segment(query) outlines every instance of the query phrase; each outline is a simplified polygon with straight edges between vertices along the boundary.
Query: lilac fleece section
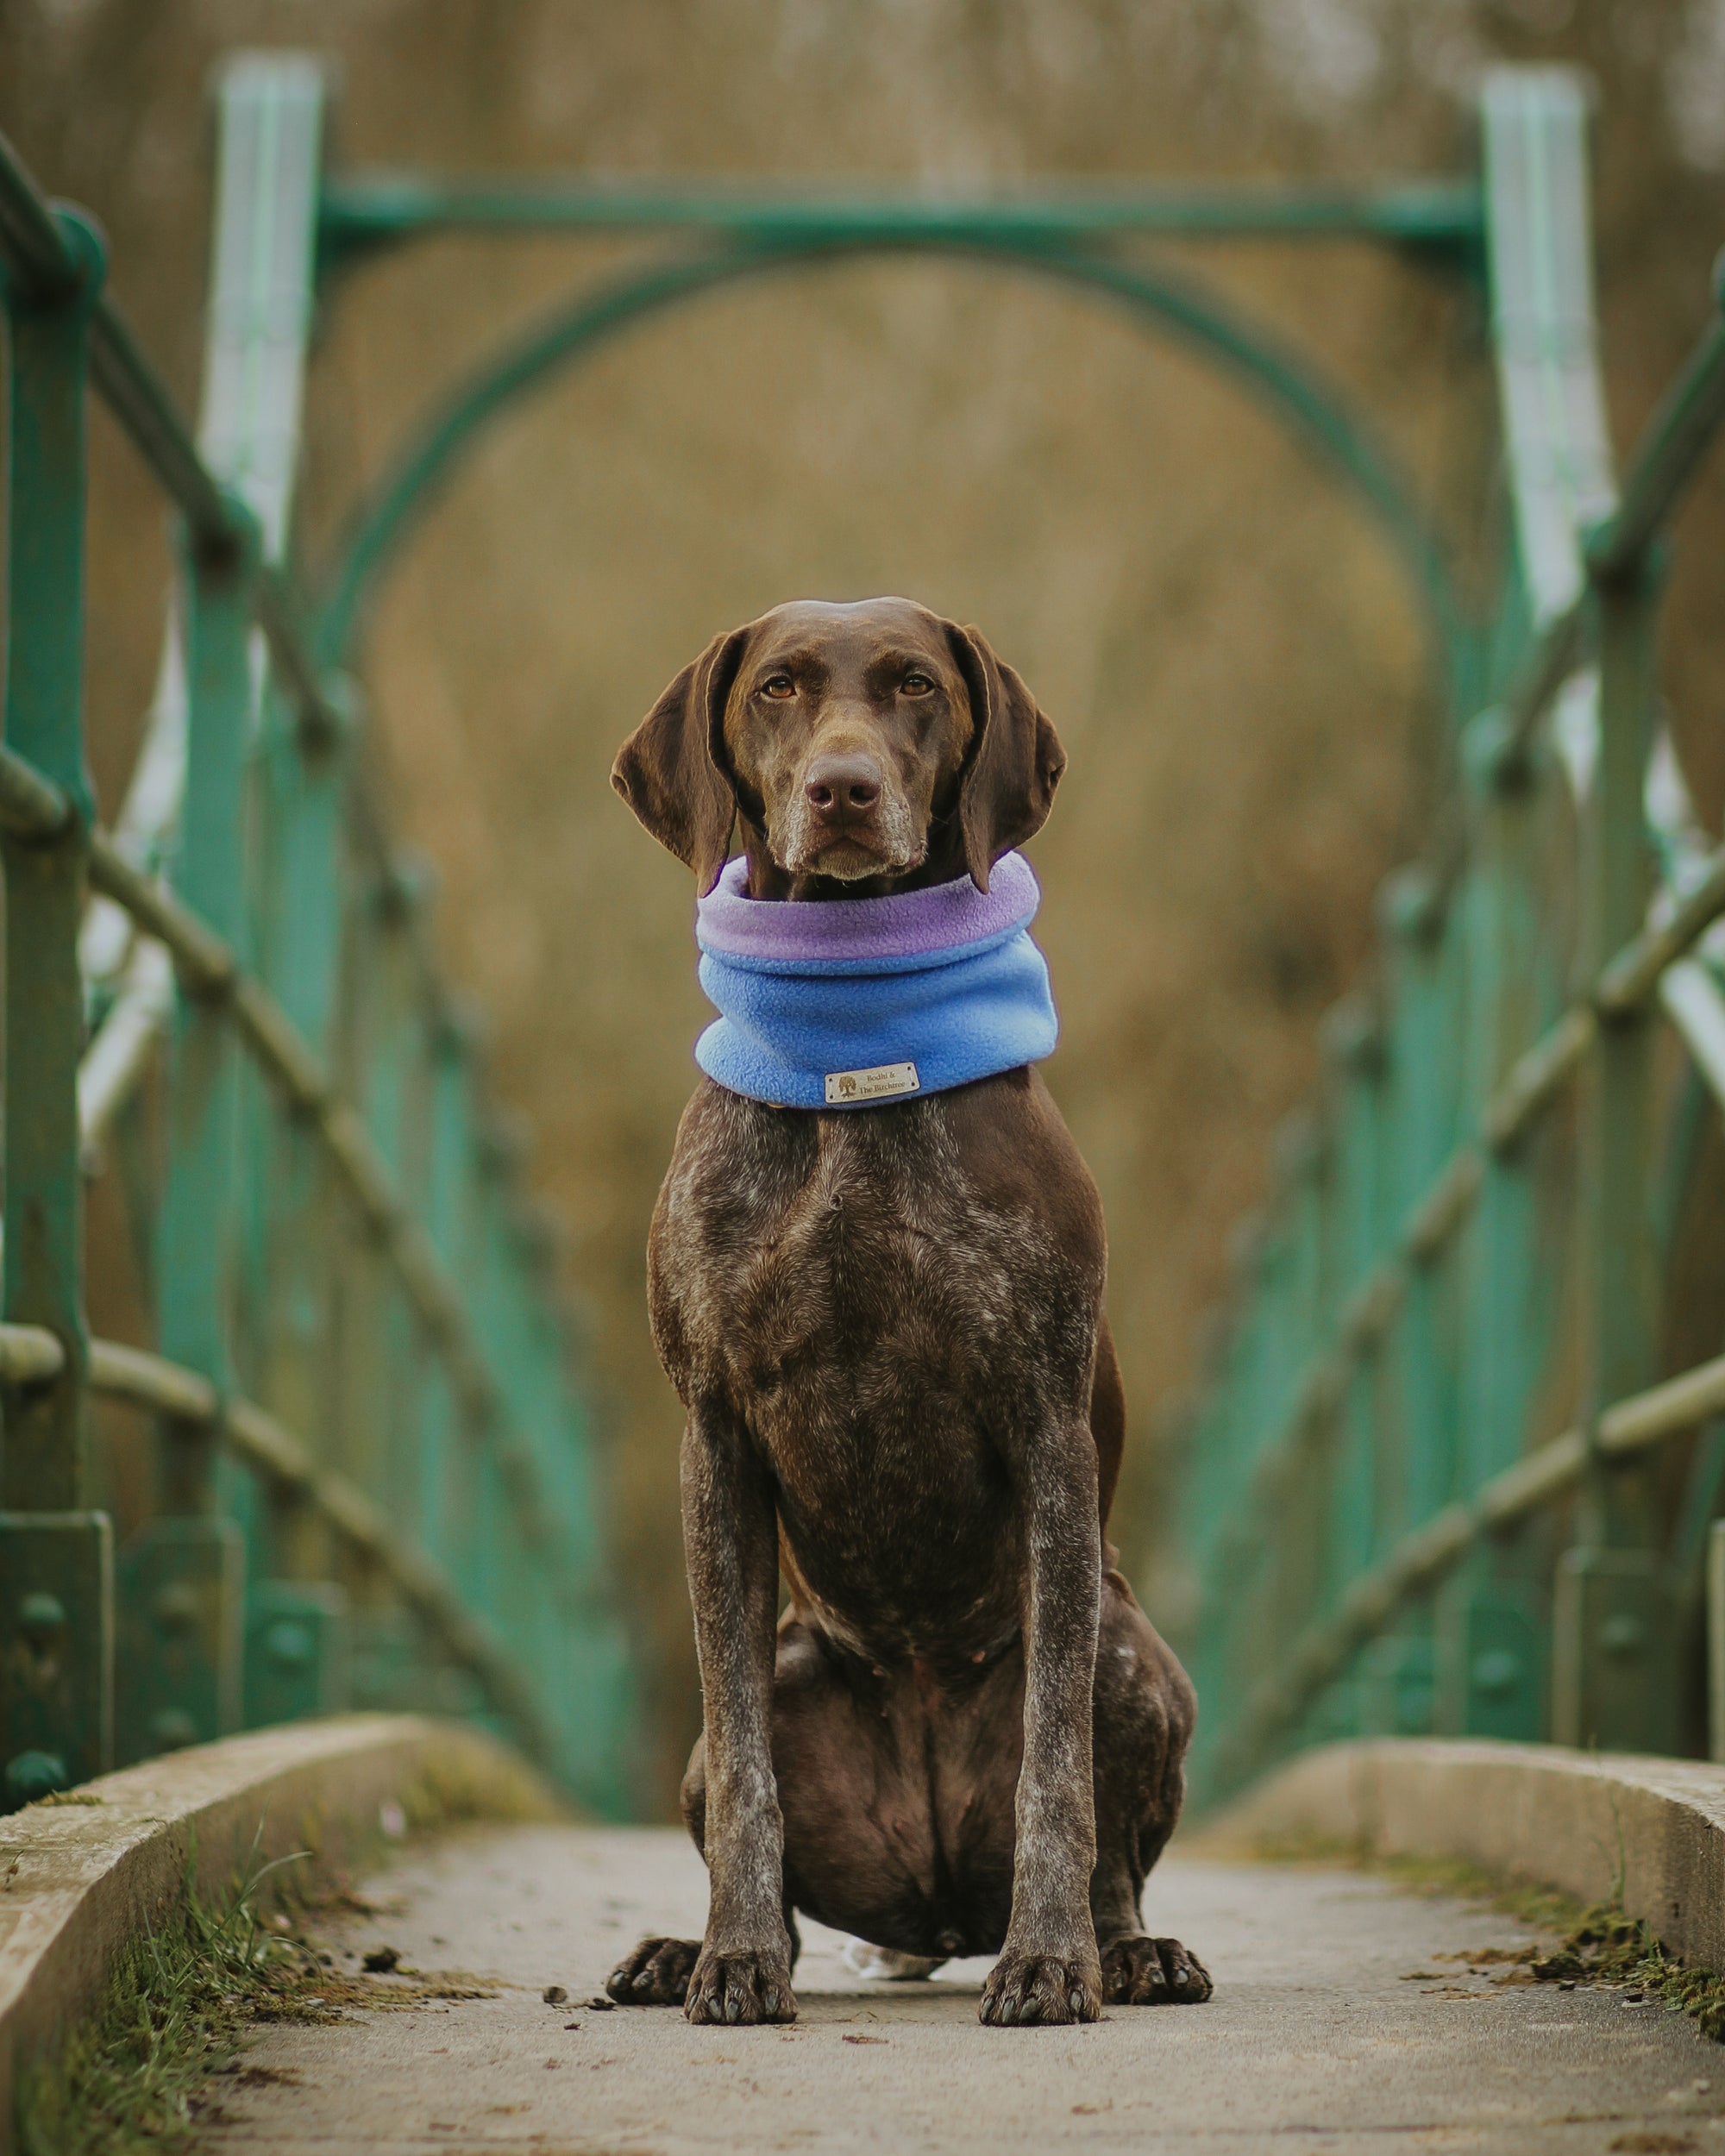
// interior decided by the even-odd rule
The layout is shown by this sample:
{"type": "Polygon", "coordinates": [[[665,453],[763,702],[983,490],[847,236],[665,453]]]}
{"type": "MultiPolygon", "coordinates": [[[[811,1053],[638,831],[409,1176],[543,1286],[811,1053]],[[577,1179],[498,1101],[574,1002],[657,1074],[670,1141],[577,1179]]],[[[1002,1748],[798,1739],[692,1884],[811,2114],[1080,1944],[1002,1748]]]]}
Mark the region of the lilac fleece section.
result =
{"type": "Polygon", "coordinates": [[[1045,961],[1027,931],[1040,895],[1027,863],[1010,854],[995,866],[986,896],[966,878],[931,890],[875,899],[799,902],[756,901],[742,895],[743,863],[729,865],[713,897],[700,902],[697,924],[701,986],[720,1014],[698,1040],[695,1060],[712,1079],[736,1093],[786,1107],[865,1112],[880,1096],[827,1103],[827,1078],[908,1063],[914,1075],[892,1098],[943,1091],[1044,1059],[1054,1050],[1058,1031],[1045,961]]]}
{"type": "Polygon", "coordinates": [[[871,899],[787,902],[753,899],[746,894],[747,862],[741,856],[728,862],[712,892],[697,903],[697,939],[702,951],[771,966],[887,964],[983,942],[1027,924],[1038,908],[1040,892],[1028,862],[1011,851],[993,866],[988,893],[981,893],[968,875],[932,888],[871,899]]]}

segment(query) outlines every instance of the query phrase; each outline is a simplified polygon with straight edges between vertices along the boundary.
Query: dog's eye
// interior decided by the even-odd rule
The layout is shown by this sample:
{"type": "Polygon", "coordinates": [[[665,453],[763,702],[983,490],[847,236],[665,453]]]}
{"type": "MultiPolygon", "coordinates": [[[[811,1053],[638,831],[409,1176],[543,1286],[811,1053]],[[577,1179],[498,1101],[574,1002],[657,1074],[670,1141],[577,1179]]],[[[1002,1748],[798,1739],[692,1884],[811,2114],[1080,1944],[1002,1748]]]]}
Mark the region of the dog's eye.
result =
{"type": "Polygon", "coordinates": [[[771,699],[783,700],[795,695],[795,684],[787,674],[779,673],[768,677],[762,684],[762,692],[771,699]]]}
{"type": "Polygon", "coordinates": [[[912,672],[904,678],[900,686],[903,693],[912,696],[923,696],[933,691],[935,685],[932,678],[919,672],[912,672]]]}

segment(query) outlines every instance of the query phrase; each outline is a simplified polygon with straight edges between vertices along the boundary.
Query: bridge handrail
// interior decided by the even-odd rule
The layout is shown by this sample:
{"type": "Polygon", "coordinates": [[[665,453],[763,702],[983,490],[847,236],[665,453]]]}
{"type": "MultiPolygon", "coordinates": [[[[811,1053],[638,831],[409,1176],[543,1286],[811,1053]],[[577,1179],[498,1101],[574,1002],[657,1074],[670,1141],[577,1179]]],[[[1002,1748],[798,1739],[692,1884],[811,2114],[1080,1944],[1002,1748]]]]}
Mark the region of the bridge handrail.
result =
{"type": "MultiPolygon", "coordinates": [[[[1725,421],[1725,256],[1715,267],[1705,325],[1612,486],[1588,265],[1584,88],[1552,71],[1515,70],[1487,84],[1491,266],[1515,528],[1495,667],[1502,685],[1463,730],[1460,783],[1442,812],[1431,863],[1385,886],[1378,980],[1329,1031],[1333,1071],[1322,1110],[1289,1151],[1270,1226],[1240,1247],[1239,1313],[1210,1362],[1210,1400],[1194,1420],[1194,1526],[1201,1585],[1189,1651],[1208,1713],[1194,1771],[1212,1801],[1295,1745],[1364,1730],[1541,1736],[1657,1752],[1678,1744],[1678,1624],[1697,1608],[1707,1524],[1725,1490],[1725,1357],[1662,1380],[1657,1269],[1674,1251],[1709,1100],[1725,1106],[1725,997],[1716,975],[1725,905],[1725,849],[1701,834],[1657,706],[1655,635],[1667,533],[1725,421]],[[1650,1449],[1702,1425],[1680,1505],[1642,1465],[1650,1449]],[[1673,1097],[1653,1059],[1655,1010],[1672,1022],[1690,1059],[1673,1097]],[[1550,1112],[1584,1069],[1573,1123],[1550,1112]],[[1663,1180],[1655,1185],[1656,1128],[1667,1098],[1663,1180]],[[1559,1503],[1576,1496],[1567,1546],[1559,1503]]],[[[1720,1570],[1708,1652],[1725,1668],[1725,1570],[1720,1570]]]]}
{"type": "MultiPolygon", "coordinates": [[[[461,1291],[416,1222],[355,1111],[338,1096],[320,1060],[261,984],[243,975],[231,950],[162,883],[140,872],[98,826],[90,833],[90,881],[168,949],[196,993],[229,1001],[247,1044],[299,1111],[310,1118],[436,1339],[446,1344],[469,1408],[482,1418],[494,1412],[498,1399],[461,1291]]],[[[104,292],[95,301],[91,350],[92,381],[186,518],[195,544],[221,551],[243,543],[250,515],[209,473],[175,404],[115,304],[104,292]]],[[[30,299],[62,298],[83,274],[49,203],[0,132],[0,255],[30,299]]],[[[264,567],[255,580],[255,616],[313,744],[341,731],[344,721],[321,686],[297,602],[285,578],[264,567]]],[[[0,810],[16,829],[38,838],[53,836],[76,812],[70,798],[12,751],[0,749],[0,810]]],[[[527,1454],[511,1457],[511,1483],[533,1539],[543,1539],[553,1518],[527,1454]]]]}
{"type": "Polygon", "coordinates": [[[1647,549],[1658,540],[1696,478],[1716,435],[1725,420],[1725,252],[1714,265],[1713,286],[1716,308],[1722,312],[1700,339],[1640,438],[1616,511],[1586,536],[1584,557],[1591,577],[1605,585],[1635,573],[1647,549]]]}
{"type": "MultiPolygon", "coordinates": [[[[1701,336],[1637,442],[1616,510],[1585,535],[1582,561],[1590,586],[1545,632],[1525,659],[1502,704],[1502,731],[1496,753],[1499,770],[1510,777],[1524,764],[1538,728],[1556,693],[1582,662],[1593,591],[1637,575],[1691,486],[1725,417],[1725,318],[1716,316],[1701,336]]],[[[1725,254],[1722,254],[1713,274],[1716,310],[1725,310],[1725,254]]]]}
{"type": "MultiPolygon", "coordinates": [[[[600,1804],[618,1801],[626,1661],[617,1620],[599,1604],[582,1403],[568,1382],[566,1332],[547,1292],[548,1237],[510,1187],[511,1134],[474,1087],[473,1024],[435,975],[421,920],[426,880],[393,856],[361,757],[352,685],[323,677],[285,561],[302,350],[297,327],[310,306],[310,252],[281,235],[315,219],[323,94],[317,67],[299,56],[254,55],[223,71],[214,295],[202,437],[198,442],[104,284],[105,248],[83,212],[49,202],[0,136],[0,278],[10,352],[10,636],[0,784],[8,927],[0,1550],[0,1809],[163,1746],[346,1702],[350,1639],[356,1699],[483,1712],[508,1720],[554,1773],[600,1804]],[[179,513],[182,576],[158,707],[178,697],[181,746],[152,740],[151,817],[104,829],[91,804],[82,732],[85,407],[99,398],[179,513]],[[135,1275],[160,1351],[87,1337],[80,1181],[104,1162],[137,1240],[135,1275]],[[94,1508],[89,1396],[149,1410],[159,1496],[118,1553],[109,1513],[94,1508]],[[167,1175],[134,1081],[163,1031],[167,1175]],[[115,1001],[78,969],[85,893],[96,893],[115,1001]],[[87,1143],[129,1101],[111,1149],[87,1143]]],[[[125,1513],[135,1498],[105,1427],[106,1485],[125,1513]]]]}
{"type": "MultiPolygon", "coordinates": [[[[208,1378],[153,1353],[122,1343],[96,1339],[90,1342],[90,1382],[97,1394],[164,1413],[180,1424],[209,1427],[223,1444],[273,1482],[289,1487],[311,1504],[337,1533],[380,1567],[408,1602],[427,1620],[454,1660],[471,1670],[517,1727],[528,1750],[544,1759],[551,1751],[534,1702],[488,1628],[467,1608],[442,1567],[391,1528],[380,1508],[351,1479],[321,1468],[304,1444],[267,1411],[244,1398],[223,1398],[208,1378]]],[[[39,1383],[60,1375],[65,1365],[65,1349],[56,1335],[46,1328],[0,1323],[0,1380],[13,1384],[39,1383]]]]}
{"type": "Polygon", "coordinates": [[[1601,1417],[1590,1445],[1587,1431],[1572,1427],[1483,1484],[1471,1500],[1455,1502],[1400,1540],[1377,1566],[1352,1583],[1331,1615],[1308,1628],[1248,1696],[1217,1758],[1217,1771],[1226,1774],[1239,1755],[1248,1755],[1283,1726],[1296,1720],[1312,1699],[1409,1596],[1431,1589],[1480,1539],[1505,1532],[1579,1483],[1596,1453],[1620,1463],[1672,1437],[1685,1433],[1725,1407],[1725,1355],[1615,1404],[1601,1417]]]}
{"type": "MultiPolygon", "coordinates": [[[[265,987],[241,967],[233,949],[163,883],[136,868],[98,824],[89,834],[89,881],[170,951],[191,993],[228,1006],[249,1050],[317,1133],[367,1219],[389,1251],[399,1277],[434,1336],[446,1344],[469,1408],[482,1419],[494,1412],[498,1396],[460,1290],[412,1214],[355,1110],[340,1096],[320,1058],[265,987]]],[[[76,813],[70,798],[16,753],[0,746],[0,818],[22,836],[44,840],[63,830],[76,813]]],[[[555,1516],[534,1482],[532,1462],[521,1456],[521,1511],[536,1540],[555,1516]]]]}
{"type": "MultiPolygon", "coordinates": [[[[1257,1472],[1268,1471],[1276,1452],[1311,1414],[1323,1412],[1347,1382],[1348,1368],[1394,1320],[1408,1275],[1430,1263],[1463,1225],[1480,1191],[1487,1151],[1502,1154],[1519,1144],[1538,1116],[1550,1106],[1584,1060],[1601,1022],[1629,1018],[1659,990],[1665,973],[1678,964],[1725,911],[1725,848],[1713,853],[1696,884],[1603,968],[1590,994],[1571,1004],[1517,1060],[1481,1112],[1479,1139],[1463,1143],[1406,1215],[1396,1245],[1343,1300],[1334,1349],[1317,1358],[1300,1384],[1283,1437],[1268,1445],[1257,1472]]],[[[1717,379],[1725,384],[1725,338],[1721,338],[1717,379]]]]}
{"type": "MultiPolygon", "coordinates": [[[[186,521],[192,544],[220,555],[245,544],[251,522],[249,512],[226,491],[207,467],[172,397],[112,298],[104,291],[96,298],[91,328],[90,360],[92,383],[186,521]]],[[[0,133],[0,256],[27,301],[64,299],[78,287],[85,273],[60,229],[55,209],[41,191],[3,133],[0,133]]],[[[264,564],[256,577],[253,605],[274,662],[310,733],[319,740],[340,733],[343,721],[322,687],[296,596],[279,572],[264,564]]]]}
{"type": "Polygon", "coordinates": [[[1334,1346],[1315,1357],[1296,1388],[1295,1403],[1279,1437],[1268,1442],[1241,1495],[1248,1501],[1254,1485],[1272,1477],[1286,1449],[1308,1420],[1327,1413],[1349,1380],[1351,1368],[1396,1320],[1411,1275],[1431,1263],[1465,1222],[1481,1191],[1488,1152],[1503,1154],[1519,1144],[1578,1069],[1603,1019],[1624,1019],[1653,998],[1666,970],[1678,963],[1725,911],[1725,847],[1715,851],[1698,881],[1667,917],[1651,924],[1603,968],[1590,995],[1578,999],[1517,1059],[1480,1114],[1479,1138],[1459,1144],[1422,1194],[1407,1211],[1394,1247],[1342,1300],[1334,1346]]]}

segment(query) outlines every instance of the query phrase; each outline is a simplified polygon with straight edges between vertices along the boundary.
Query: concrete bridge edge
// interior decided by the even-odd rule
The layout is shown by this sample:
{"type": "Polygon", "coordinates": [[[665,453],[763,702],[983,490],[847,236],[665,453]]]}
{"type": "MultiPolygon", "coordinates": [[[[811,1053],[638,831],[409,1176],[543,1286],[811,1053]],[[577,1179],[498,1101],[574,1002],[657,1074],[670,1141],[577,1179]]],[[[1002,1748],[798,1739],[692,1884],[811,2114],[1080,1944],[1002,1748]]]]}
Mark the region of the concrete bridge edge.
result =
{"type": "Polygon", "coordinates": [[[326,1890],[409,1832],[461,1819],[566,1818],[568,1808],[525,1760],[471,1724],[430,1717],[382,1714],[345,1715],[256,1732],[164,1756],[100,1778],[65,1796],[0,1818],[0,2156],[13,2147],[16,2071],[56,2050],[70,2029],[99,2006],[117,1959],[128,1943],[182,1910],[189,1887],[215,1897],[256,1863],[305,1849],[309,1861],[292,1867],[286,1890],[298,1896],[326,1890]]]}
{"type": "Polygon", "coordinates": [[[1725,1766],[1689,1760],[1589,1752],[1553,1745],[1482,1740],[1375,1739],[1334,1743],[1300,1755],[1176,1840],[1182,1853],[1255,1853],[1290,1843],[1346,1845],[1378,1855],[1458,1858],[1496,1873],[1559,1889],[1586,1904],[1618,1900],[1630,1917],[1646,1921],[1668,1950],[1693,1963],[1725,1970],[1725,1766]]]}

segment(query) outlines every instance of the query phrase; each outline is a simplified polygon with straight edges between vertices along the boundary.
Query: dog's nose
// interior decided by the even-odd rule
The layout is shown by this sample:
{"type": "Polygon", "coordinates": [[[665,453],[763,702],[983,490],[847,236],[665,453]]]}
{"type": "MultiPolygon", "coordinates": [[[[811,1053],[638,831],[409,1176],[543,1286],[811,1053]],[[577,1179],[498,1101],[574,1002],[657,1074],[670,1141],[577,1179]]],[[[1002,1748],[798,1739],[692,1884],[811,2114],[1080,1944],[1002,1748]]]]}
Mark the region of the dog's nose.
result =
{"type": "Polygon", "coordinates": [[[880,801],[882,787],[881,772],[876,761],[864,754],[822,755],[810,765],[806,778],[804,793],[818,819],[823,824],[841,823],[871,814],[880,801]]]}

